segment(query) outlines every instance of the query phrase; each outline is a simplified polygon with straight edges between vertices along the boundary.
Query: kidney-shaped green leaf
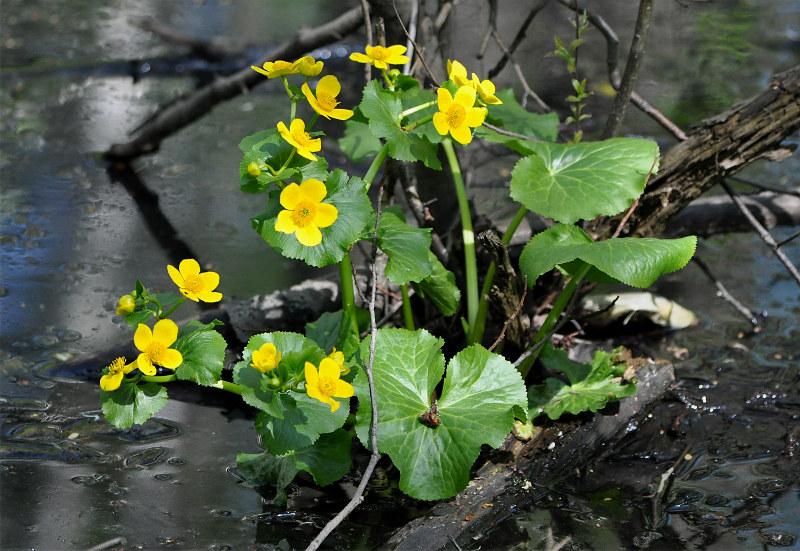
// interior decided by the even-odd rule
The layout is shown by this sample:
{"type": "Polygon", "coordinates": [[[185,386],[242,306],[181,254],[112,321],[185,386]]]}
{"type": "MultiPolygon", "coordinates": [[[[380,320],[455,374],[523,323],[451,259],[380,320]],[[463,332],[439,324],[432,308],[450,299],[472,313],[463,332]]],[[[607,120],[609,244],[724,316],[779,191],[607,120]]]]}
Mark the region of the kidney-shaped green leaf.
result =
{"type": "Polygon", "coordinates": [[[591,265],[614,280],[636,287],[644,288],[649,286],[660,276],[683,268],[691,258],[696,248],[696,237],[689,236],[678,239],[632,238],[615,238],[595,243],[582,229],[575,226],[561,224],[552,227],[534,236],[526,246],[520,258],[520,267],[523,274],[527,276],[529,284],[533,285],[538,277],[557,266],[569,271],[565,266],[577,259],[591,265]]]}
{"type": "MultiPolygon", "coordinates": [[[[524,409],[527,405],[524,383],[516,369],[505,359],[488,351],[478,344],[459,352],[450,362],[441,398],[438,402],[438,425],[421,422],[420,415],[432,412],[430,398],[443,373],[444,359],[440,349],[442,341],[423,330],[384,329],[377,333],[373,370],[378,408],[378,450],[388,454],[401,473],[399,488],[414,498],[428,500],[443,499],[454,495],[466,487],[472,465],[477,458],[482,444],[499,446],[513,425],[512,409],[516,406],[524,409]]],[[[362,371],[353,382],[361,405],[357,413],[356,431],[363,444],[369,446],[371,417],[370,396],[366,376],[362,371]]],[[[368,356],[369,343],[365,340],[361,348],[362,359],[368,356]]]]}
{"type": "Polygon", "coordinates": [[[606,141],[571,144],[532,142],[526,144],[536,153],[520,160],[512,171],[511,196],[532,211],[564,223],[572,223],[581,219],[590,220],[600,215],[613,215],[623,211],[642,193],[649,173],[656,170],[659,151],[656,143],[649,140],[633,138],[614,138],[606,141]]]}

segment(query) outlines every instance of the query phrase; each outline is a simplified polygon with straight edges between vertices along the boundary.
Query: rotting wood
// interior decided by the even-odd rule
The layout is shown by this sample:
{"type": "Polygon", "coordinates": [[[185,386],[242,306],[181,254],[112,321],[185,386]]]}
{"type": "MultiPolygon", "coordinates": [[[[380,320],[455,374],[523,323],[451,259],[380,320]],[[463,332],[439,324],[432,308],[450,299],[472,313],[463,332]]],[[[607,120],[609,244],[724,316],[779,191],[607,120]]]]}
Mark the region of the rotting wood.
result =
{"type": "Polygon", "coordinates": [[[674,369],[670,362],[637,358],[629,361],[634,368],[638,381],[637,393],[594,414],[585,422],[581,421],[586,415],[567,421],[552,422],[537,432],[530,441],[524,443],[509,435],[501,449],[493,455],[496,459],[483,465],[464,491],[454,498],[437,504],[425,515],[403,526],[381,548],[399,551],[413,551],[421,549],[452,550],[448,536],[463,544],[484,539],[514,507],[519,507],[532,501],[536,487],[525,489],[523,483],[529,481],[534,485],[545,480],[548,487],[560,478],[576,475],[576,469],[583,469],[626,432],[631,423],[645,416],[648,410],[674,382],[674,369]]]}
{"type": "MultiPolygon", "coordinates": [[[[792,154],[796,146],[784,144],[784,140],[800,129],[800,65],[775,76],[767,89],[721,114],[703,121],[688,134],[688,139],[672,147],[663,157],[658,174],[651,179],[625,229],[622,234],[641,237],[660,235],[669,221],[687,205],[725,177],[732,175],[759,159],[780,160],[792,154]]],[[[600,220],[590,229],[594,235],[610,235],[619,222],[619,216],[600,220]]]]}

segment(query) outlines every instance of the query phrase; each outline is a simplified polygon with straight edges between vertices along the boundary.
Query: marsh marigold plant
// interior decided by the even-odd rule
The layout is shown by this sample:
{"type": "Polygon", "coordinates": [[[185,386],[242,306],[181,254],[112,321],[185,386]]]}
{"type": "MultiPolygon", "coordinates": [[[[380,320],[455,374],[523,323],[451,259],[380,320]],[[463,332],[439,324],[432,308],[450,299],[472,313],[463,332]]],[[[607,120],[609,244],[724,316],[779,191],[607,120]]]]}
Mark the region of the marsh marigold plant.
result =
{"type": "Polygon", "coordinates": [[[350,54],[349,59],[360,63],[371,64],[379,69],[387,69],[389,65],[404,65],[410,61],[409,57],[404,55],[407,49],[404,45],[394,45],[386,47],[380,46],[368,46],[365,47],[365,53],[355,52],[350,54]]]}

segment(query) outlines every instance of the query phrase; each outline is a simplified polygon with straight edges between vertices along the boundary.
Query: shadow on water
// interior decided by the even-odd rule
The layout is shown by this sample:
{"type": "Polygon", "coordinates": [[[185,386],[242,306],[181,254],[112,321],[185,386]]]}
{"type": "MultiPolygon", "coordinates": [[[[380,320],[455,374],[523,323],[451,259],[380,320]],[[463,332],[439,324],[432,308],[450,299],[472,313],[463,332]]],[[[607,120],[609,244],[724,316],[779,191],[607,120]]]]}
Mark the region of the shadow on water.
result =
{"type": "MultiPolygon", "coordinates": [[[[173,101],[201,82],[260,58],[213,63],[178,54],[127,22],[130,16],[154,15],[201,36],[226,35],[259,44],[265,36],[285,38],[302,24],[320,24],[340,10],[334,3],[300,3],[288,10],[284,3],[248,1],[239,5],[145,2],[108,7],[102,2],[47,3],[5,1],[1,14],[4,45],[0,102],[2,255],[0,362],[2,428],[0,432],[0,546],[4,549],[81,550],[122,535],[133,548],[224,549],[270,549],[282,540],[303,548],[355,489],[352,477],[322,491],[302,476],[292,484],[288,506],[269,505],[270,489],[244,486],[231,469],[238,452],[257,453],[250,409],[220,393],[186,384],[171,385],[169,405],[146,424],[122,432],[107,424],[99,410],[99,362],[66,369],[64,365],[130,342],[130,331],[113,316],[117,297],[128,292],[136,277],[155,287],[171,285],[164,266],[192,256],[222,273],[225,297],[244,297],[285,287],[317,272],[279,258],[251,231],[249,217],[260,209],[257,198],[238,193],[239,139],[286,115],[273,106],[281,88],[270,84],[219,107],[188,130],[165,141],[160,151],[129,166],[102,166],[90,154],[126,140],[126,132],[153,114],[153,106],[173,101]]],[[[674,358],[681,383],[638,425],[588,470],[555,485],[535,484],[527,504],[477,542],[462,542],[462,549],[538,549],[546,526],[559,538],[573,537],[566,549],[773,549],[798,547],[800,423],[798,357],[800,306],[797,289],[752,236],[731,236],[704,241],[698,253],[749,306],[770,312],[758,333],[715,297],[713,288],[693,266],[660,282],[657,291],[695,310],[705,322],[698,328],[671,335],[635,339],[635,344],[652,356],[674,358]]],[[[717,108],[702,98],[722,89],[690,64],[699,83],[677,86],[690,72],[682,64],[692,53],[714,66],[725,54],[706,38],[681,44],[686,36],[662,21],[662,39],[679,53],[656,68],[643,69],[642,89],[678,110],[688,102],[702,115],[717,108]]],[[[424,505],[399,495],[388,473],[378,472],[364,503],[326,543],[326,549],[376,548],[389,531],[425,511],[424,505]]],[[[766,67],[737,80],[738,62],[726,65],[723,102],[748,95],[764,83],[765,74],[789,65],[793,49],[771,53],[758,46],[733,51],[766,67]]],[[[800,168],[796,157],[779,166],[757,166],[749,177],[787,185],[800,168]]],[[[741,20],[758,15],[750,3],[736,3],[736,36],[753,40],[741,20]]],[[[786,19],[800,14],[797,2],[780,8],[764,0],[762,12],[786,19]]],[[[633,113],[629,132],[647,134],[654,130],[633,113]]],[[[759,24],[797,41],[771,18],[759,24]]],[[[800,245],[786,247],[790,258],[800,259],[800,245]]],[[[193,304],[184,315],[201,315],[193,304]]]]}

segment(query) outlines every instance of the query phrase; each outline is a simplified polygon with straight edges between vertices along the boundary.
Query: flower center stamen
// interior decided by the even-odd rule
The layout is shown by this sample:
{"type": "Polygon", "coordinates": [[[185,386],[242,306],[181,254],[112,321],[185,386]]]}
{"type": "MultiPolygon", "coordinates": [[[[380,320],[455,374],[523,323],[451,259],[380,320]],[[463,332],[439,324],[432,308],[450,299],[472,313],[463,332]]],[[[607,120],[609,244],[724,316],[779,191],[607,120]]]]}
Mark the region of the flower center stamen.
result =
{"type": "Polygon", "coordinates": [[[148,347],[146,353],[152,364],[160,363],[160,358],[165,354],[166,348],[162,343],[158,342],[152,342],[148,347]]]}
{"type": "Polygon", "coordinates": [[[449,110],[447,114],[448,123],[451,128],[457,128],[463,125],[464,121],[466,117],[466,111],[464,107],[458,104],[453,104],[449,110]]]}
{"type": "Polygon", "coordinates": [[[197,275],[192,275],[185,279],[185,284],[187,289],[192,292],[197,293],[201,292],[203,288],[203,283],[201,278],[197,275]]]}
{"type": "Polygon", "coordinates": [[[339,103],[331,94],[325,91],[317,91],[317,101],[322,109],[327,110],[333,110],[339,103]]]}
{"type": "Polygon", "coordinates": [[[321,377],[319,380],[319,387],[321,392],[327,396],[331,396],[334,394],[336,386],[334,381],[329,378],[325,377],[321,377]]]}
{"type": "Polygon", "coordinates": [[[304,202],[297,205],[292,215],[292,220],[295,225],[299,227],[307,227],[315,217],[316,209],[313,204],[304,202]]]}

